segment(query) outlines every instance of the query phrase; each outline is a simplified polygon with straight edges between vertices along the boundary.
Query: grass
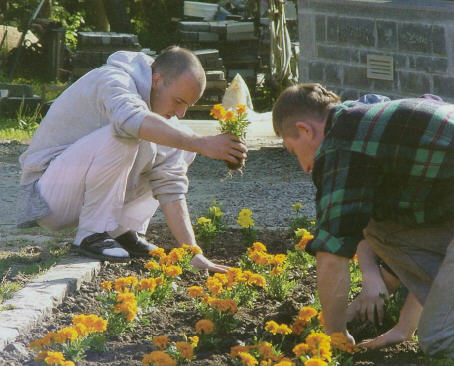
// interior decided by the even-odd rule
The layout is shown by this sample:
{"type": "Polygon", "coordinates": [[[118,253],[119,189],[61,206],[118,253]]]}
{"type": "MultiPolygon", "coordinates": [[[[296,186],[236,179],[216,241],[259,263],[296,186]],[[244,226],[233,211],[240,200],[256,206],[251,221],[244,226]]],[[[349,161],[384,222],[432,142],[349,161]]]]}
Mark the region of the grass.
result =
{"type": "MultiPolygon", "coordinates": [[[[40,242],[12,235],[3,240],[0,250],[0,304],[11,297],[28,282],[40,274],[46,271],[60,261],[60,259],[69,251],[68,247],[64,243],[69,234],[69,230],[59,233],[51,233],[46,230],[40,229],[28,229],[20,231],[19,235],[41,236],[46,235],[46,239],[40,242]],[[46,233],[53,235],[47,237],[46,233]]],[[[0,311],[7,308],[0,306],[0,311]]]]}

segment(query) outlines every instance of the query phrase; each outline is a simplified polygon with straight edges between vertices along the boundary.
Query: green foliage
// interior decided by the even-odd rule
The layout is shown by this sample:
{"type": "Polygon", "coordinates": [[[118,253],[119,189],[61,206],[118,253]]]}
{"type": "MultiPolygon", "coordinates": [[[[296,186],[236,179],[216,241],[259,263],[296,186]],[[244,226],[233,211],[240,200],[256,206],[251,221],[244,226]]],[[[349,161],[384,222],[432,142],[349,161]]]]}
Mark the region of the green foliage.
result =
{"type": "Polygon", "coordinates": [[[222,209],[222,203],[217,203],[216,200],[213,200],[207,212],[203,213],[197,220],[195,226],[195,232],[197,241],[204,251],[208,251],[209,252],[213,251],[215,242],[220,235],[225,231],[226,227],[222,219],[223,214],[222,209]]]}
{"type": "Polygon", "coordinates": [[[73,14],[66,10],[64,6],[59,4],[56,0],[55,2],[54,0],[52,10],[52,19],[61,22],[62,26],[66,28],[65,39],[66,44],[70,49],[75,50],[77,47],[77,33],[85,23],[84,17],[82,12],[78,11],[73,14]]]}

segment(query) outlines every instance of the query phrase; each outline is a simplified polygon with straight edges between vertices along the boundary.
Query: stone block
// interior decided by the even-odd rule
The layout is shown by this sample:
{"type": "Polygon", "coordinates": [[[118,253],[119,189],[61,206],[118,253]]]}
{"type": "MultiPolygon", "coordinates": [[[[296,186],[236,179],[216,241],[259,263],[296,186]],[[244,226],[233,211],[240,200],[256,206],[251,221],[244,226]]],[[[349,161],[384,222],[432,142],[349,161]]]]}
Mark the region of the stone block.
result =
{"type": "Polygon", "coordinates": [[[344,61],[350,63],[352,62],[357,63],[359,60],[359,51],[358,49],[342,47],[343,46],[322,45],[317,46],[317,56],[320,58],[344,61]]]}
{"type": "Polygon", "coordinates": [[[338,42],[339,40],[339,29],[338,22],[339,24],[339,19],[338,17],[328,16],[327,19],[327,31],[326,36],[328,41],[333,42],[338,42]]]}
{"type": "Polygon", "coordinates": [[[437,75],[433,77],[433,93],[440,96],[445,97],[454,98],[454,87],[453,89],[454,81],[454,77],[444,76],[439,76],[437,75]]]}
{"type": "Polygon", "coordinates": [[[343,65],[344,75],[344,85],[347,86],[365,89],[368,90],[370,89],[372,82],[371,80],[367,78],[367,72],[366,67],[343,65]]]}
{"type": "Polygon", "coordinates": [[[310,62],[308,66],[308,73],[309,79],[315,81],[319,81],[323,80],[323,76],[324,64],[319,62],[310,62]]]}
{"type": "Polygon", "coordinates": [[[376,21],[377,35],[377,47],[383,49],[388,49],[393,50],[397,49],[397,23],[390,21],[376,21]]]}
{"type": "Polygon", "coordinates": [[[0,324],[8,328],[16,330],[20,333],[25,333],[29,331],[40,321],[44,314],[41,311],[29,309],[13,309],[11,310],[5,310],[0,312],[0,324]]]}
{"type": "Polygon", "coordinates": [[[409,64],[410,68],[415,69],[421,71],[432,73],[446,73],[448,66],[448,60],[444,58],[435,57],[417,56],[409,56],[409,64]]]}
{"type": "Polygon", "coordinates": [[[432,51],[432,26],[424,24],[404,23],[398,23],[398,50],[406,52],[412,52],[425,53],[430,54],[432,51]]]}
{"type": "Polygon", "coordinates": [[[430,86],[430,80],[428,75],[421,73],[413,72],[399,71],[397,72],[400,84],[401,92],[404,94],[411,94],[422,95],[426,93],[431,93],[430,86]]]}
{"type": "Polygon", "coordinates": [[[339,18],[338,26],[339,30],[338,37],[340,42],[351,45],[369,47],[375,46],[374,21],[367,19],[349,18],[345,17],[343,18],[339,18]]]}
{"type": "Polygon", "coordinates": [[[446,42],[446,37],[445,30],[443,27],[434,25],[432,28],[432,50],[433,54],[438,55],[447,55],[446,42]]]}
{"type": "Polygon", "coordinates": [[[388,94],[391,92],[396,91],[397,85],[397,81],[395,80],[392,81],[388,80],[384,80],[374,79],[373,86],[373,91],[383,95],[389,96],[388,94]]]}
{"type": "Polygon", "coordinates": [[[316,40],[319,41],[324,42],[326,39],[326,17],[322,15],[317,15],[315,18],[315,22],[316,28],[315,32],[316,36],[316,40]]]}
{"type": "Polygon", "coordinates": [[[341,85],[342,81],[341,75],[342,71],[342,67],[340,65],[334,64],[327,64],[325,67],[325,81],[330,84],[337,85],[341,85]]]}

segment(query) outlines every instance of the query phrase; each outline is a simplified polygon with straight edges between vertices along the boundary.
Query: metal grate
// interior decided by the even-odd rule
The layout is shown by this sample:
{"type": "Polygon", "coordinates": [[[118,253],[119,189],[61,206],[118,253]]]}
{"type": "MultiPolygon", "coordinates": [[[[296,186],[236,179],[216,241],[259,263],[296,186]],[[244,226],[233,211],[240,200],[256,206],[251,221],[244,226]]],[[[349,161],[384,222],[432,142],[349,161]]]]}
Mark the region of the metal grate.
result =
{"type": "Polygon", "coordinates": [[[384,80],[388,80],[390,81],[394,80],[393,63],[393,56],[387,56],[377,55],[367,54],[367,78],[384,80]]]}

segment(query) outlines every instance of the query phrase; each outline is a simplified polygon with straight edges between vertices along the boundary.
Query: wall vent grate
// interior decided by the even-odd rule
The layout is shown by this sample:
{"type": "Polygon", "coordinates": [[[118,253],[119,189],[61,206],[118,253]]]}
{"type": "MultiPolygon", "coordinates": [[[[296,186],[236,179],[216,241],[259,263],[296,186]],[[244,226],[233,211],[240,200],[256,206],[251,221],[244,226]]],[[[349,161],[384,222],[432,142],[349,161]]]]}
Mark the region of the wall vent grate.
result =
{"type": "Polygon", "coordinates": [[[374,55],[368,54],[367,57],[367,78],[394,81],[393,58],[394,57],[390,56],[374,55]]]}

